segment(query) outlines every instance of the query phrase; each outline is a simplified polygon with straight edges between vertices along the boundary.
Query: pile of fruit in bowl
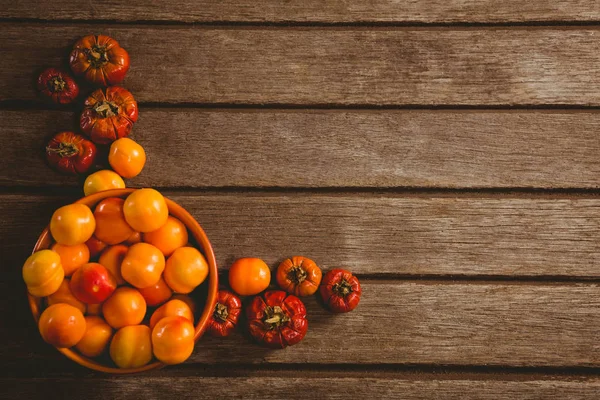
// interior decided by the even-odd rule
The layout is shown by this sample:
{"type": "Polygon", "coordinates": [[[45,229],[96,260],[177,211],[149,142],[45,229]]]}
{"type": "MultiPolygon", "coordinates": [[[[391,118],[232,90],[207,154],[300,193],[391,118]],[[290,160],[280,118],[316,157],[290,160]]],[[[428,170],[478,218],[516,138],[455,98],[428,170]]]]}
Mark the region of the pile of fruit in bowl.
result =
{"type": "Polygon", "coordinates": [[[23,277],[28,289],[31,308],[42,338],[70,358],[87,367],[106,372],[138,372],[164,365],[184,362],[192,353],[195,342],[206,329],[215,307],[218,284],[217,267],[211,246],[202,229],[188,212],[153,189],[119,189],[99,192],[56,210],[52,216],[49,226],[41,235],[32,254],[23,265],[23,277]]]}

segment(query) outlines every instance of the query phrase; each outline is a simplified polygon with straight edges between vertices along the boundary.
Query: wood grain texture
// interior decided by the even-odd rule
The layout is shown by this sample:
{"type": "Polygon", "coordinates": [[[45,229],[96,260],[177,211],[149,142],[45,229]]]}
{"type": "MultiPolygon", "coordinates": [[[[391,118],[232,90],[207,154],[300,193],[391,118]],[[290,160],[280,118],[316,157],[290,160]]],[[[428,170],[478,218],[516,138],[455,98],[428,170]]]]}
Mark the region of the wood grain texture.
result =
{"type": "Polygon", "coordinates": [[[32,18],[46,20],[108,20],[127,21],[238,22],[317,22],[321,23],[360,22],[436,23],[457,22],[517,22],[540,21],[600,21],[600,7],[596,2],[581,0],[539,0],[528,2],[509,0],[501,2],[489,0],[437,0],[415,1],[373,0],[367,2],[358,0],[291,0],[283,2],[276,0],[250,1],[223,0],[218,2],[207,0],[196,1],[192,0],[137,2],[124,3],[116,0],[107,0],[98,5],[81,0],[74,1],[60,0],[56,1],[40,0],[34,8],[27,2],[11,2],[4,0],[5,5],[0,8],[0,18],[32,18]]]}
{"type": "Polygon", "coordinates": [[[346,400],[350,391],[353,398],[364,399],[369,398],[418,400],[433,399],[464,400],[468,399],[491,400],[506,398],[517,400],[543,399],[550,400],[595,400],[600,389],[600,383],[595,379],[569,381],[549,378],[521,381],[495,380],[490,381],[460,378],[446,380],[444,376],[420,377],[400,376],[396,378],[379,378],[370,373],[362,377],[276,377],[167,377],[128,377],[88,379],[74,378],[61,378],[26,380],[0,379],[0,383],[5,389],[4,395],[8,398],[47,399],[47,393],[55,393],[57,397],[83,397],[90,400],[107,398],[107,392],[114,398],[143,398],[148,400],[175,397],[179,399],[193,399],[238,398],[267,400],[292,399],[302,400],[311,397],[321,399],[346,400]]]}
{"type": "Polygon", "coordinates": [[[35,74],[42,66],[59,64],[66,59],[71,43],[82,35],[101,32],[115,37],[130,53],[133,65],[124,83],[141,102],[329,105],[562,105],[600,105],[600,93],[596,89],[600,75],[598,30],[594,28],[570,29],[442,29],[438,28],[378,29],[344,28],[317,29],[305,28],[246,28],[143,26],[134,27],[95,25],[48,26],[5,23],[0,25],[0,52],[13,56],[0,59],[0,100],[34,99],[36,95],[32,84],[35,74]]]}
{"type": "MultiPolygon", "coordinates": [[[[352,313],[333,315],[324,309],[314,297],[305,298],[309,323],[308,335],[298,345],[282,350],[272,350],[257,345],[241,331],[226,339],[202,337],[187,364],[305,364],[405,364],[487,366],[600,367],[600,350],[598,346],[600,322],[600,289],[597,284],[548,285],[544,284],[527,285],[498,283],[376,282],[364,280],[362,284],[363,296],[360,304],[352,313]]],[[[29,316],[21,312],[26,306],[24,301],[19,304],[5,305],[2,312],[7,322],[0,327],[0,337],[5,344],[0,351],[6,371],[33,367],[42,373],[62,364],[53,365],[53,361],[64,357],[42,342],[29,316]]],[[[2,288],[8,293],[21,293],[22,287],[15,285],[11,291],[3,281],[2,288]]]]}
{"type": "MultiPolygon", "coordinates": [[[[237,186],[248,187],[398,187],[465,188],[530,187],[541,188],[596,188],[600,186],[600,137],[598,112],[490,111],[427,111],[370,110],[366,111],[316,110],[227,110],[142,108],[140,119],[131,136],[145,147],[148,158],[145,170],[130,183],[139,186],[200,188],[237,186]]],[[[5,151],[0,161],[0,186],[78,185],[77,180],[57,173],[46,167],[42,152],[31,150],[41,148],[48,136],[61,130],[77,130],[76,114],[57,111],[0,111],[4,134],[0,136],[0,145],[5,151]]]]}
{"type": "MultiPolygon", "coordinates": [[[[274,268],[285,256],[302,255],[312,258],[325,269],[344,266],[362,275],[384,274],[411,275],[570,277],[598,278],[600,261],[600,199],[455,198],[399,197],[376,195],[292,195],[235,193],[191,196],[178,194],[169,196],[190,211],[203,227],[211,241],[221,268],[227,268],[236,258],[254,256],[262,258],[274,268]]],[[[3,261],[19,267],[55,209],[69,201],[65,198],[45,197],[29,195],[1,195],[0,200],[0,235],[3,239],[3,261]]]]}

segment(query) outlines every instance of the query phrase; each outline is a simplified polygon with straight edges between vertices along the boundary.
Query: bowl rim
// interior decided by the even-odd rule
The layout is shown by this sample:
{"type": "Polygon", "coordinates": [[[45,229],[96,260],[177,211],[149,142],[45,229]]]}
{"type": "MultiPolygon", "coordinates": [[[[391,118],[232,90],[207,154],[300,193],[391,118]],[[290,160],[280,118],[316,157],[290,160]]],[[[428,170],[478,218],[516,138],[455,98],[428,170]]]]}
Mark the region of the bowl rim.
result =
{"type": "MultiPolygon", "coordinates": [[[[174,209],[177,217],[185,225],[201,247],[209,265],[208,283],[209,285],[207,299],[204,309],[195,327],[195,343],[203,335],[208,326],[209,321],[217,300],[218,284],[218,270],[215,255],[207,235],[193,216],[184,208],[172,200],[164,196],[170,215],[174,209]]],[[[136,368],[119,368],[107,366],[80,354],[70,348],[62,348],[54,347],[68,358],[82,366],[101,372],[116,374],[127,374],[138,373],[162,367],[166,365],[158,361],[136,368]]],[[[118,197],[123,198],[139,188],[125,188],[123,189],[114,189],[98,192],[81,198],[69,204],[75,203],[88,205],[91,209],[100,201],[110,197],[118,197]]],[[[41,299],[33,296],[27,291],[28,302],[34,319],[37,325],[41,313],[40,308],[41,299]]],[[[51,237],[48,224],[40,235],[33,249],[32,254],[45,248],[43,244],[52,238],[51,237]]]]}

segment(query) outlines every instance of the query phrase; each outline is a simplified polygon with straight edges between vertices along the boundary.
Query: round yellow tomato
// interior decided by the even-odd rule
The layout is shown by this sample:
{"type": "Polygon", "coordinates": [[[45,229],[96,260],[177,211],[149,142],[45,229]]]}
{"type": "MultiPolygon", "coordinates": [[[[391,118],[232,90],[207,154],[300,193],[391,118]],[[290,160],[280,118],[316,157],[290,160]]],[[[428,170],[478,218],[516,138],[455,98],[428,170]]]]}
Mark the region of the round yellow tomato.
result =
{"type": "Polygon", "coordinates": [[[166,257],[170,256],[178,248],[185,246],[188,241],[188,233],[184,224],[176,218],[169,216],[166,223],[157,230],[143,234],[143,240],[148,243],[153,245],[163,252],[166,257]]]}
{"type": "Polygon", "coordinates": [[[164,272],[164,278],[169,287],[176,292],[186,294],[191,292],[207,278],[208,274],[208,265],[206,260],[202,254],[196,249],[192,247],[181,247],[176,250],[173,253],[167,260],[164,272]]]}
{"type": "Polygon", "coordinates": [[[87,308],[86,304],[78,300],[73,294],[70,288],[70,283],[68,279],[64,279],[61,284],[58,290],[49,296],[47,298],[48,305],[63,303],[69,304],[75,307],[85,314],[87,308]]]}
{"type": "Polygon", "coordinates": [[[101,170],[96,172],[89,175],[86,179],[84,183],[84,194],[88,196],[94,193],[106,190],[115,189],[121,189],[126,187],[124,182],[122,178],[116,172],[108,170],[101,170]]]}
{"type": "Polygon", "coordinates": [[[188,319],[178,316],[162,318],[152,330],[152,337],[153,353],[157,359],[166,364],[176,364],[184,362],[192,354],[194,347],[194,336],[195,332],[194,327],[188,319]]]}
{"type": "Polygon", "coordinates": [[[146,301],[147,305],[154,307],[163,303],[169,299],[172,295],[172,291],[165,281],[161,278],[156,284],[145,288],[139,289],[140,292],[146,301]]]}
{"type": "Polygon", "coordinates": [[[110,354],[111,358],[119,368],[136,368],[141,367],[149,363],[152,358],[151,332],[149,327],[145,325],[134,325],[123,327],[117,331],[112,340],[110,346],[110,354]]]}
{"type": "Polygon", "coordinates": [[[90,208],[83,204],[71,204],[61,207],[54,212],[50,222],[50,232],[57,243],[64,245],[75,246],[73,245],[83,244],[91,238],[96,227],[95,218],[90,208]]]}
{"type": "Polygon", "coordinates": [[[137,243],[130,247],[121,264],[121,275],[125,281],[138,288],[145,288],[156,284],[160,279],[165,267],[165,260],[161,251],[152,245],[145,243],[137,243]]]}
{"type": "Polygon", "coordinates": [[[85,316],[86,326],[86,330],[81,340],[77,343],[76,347],[79,352],[88,357],[96,357],[103,353],[111,339],[112,335],[112,329],[101,317],[95,316],[85,316]]]}
{"type": "Polygon", "coordinates": [[[254,295],[259,293],[266,289],[269,285],[271,277],[270,269],[263,260],[256,258],[242,258],[235,261],[230,268],[229,273],[229,282],[232,289],[237,293],[241,295],[254,295]]]}
{"type": "Polygon", "coordinates": [[[30,294],[39,297],[49,296],[58,290],[64,278],[64,271],[61,264],[61,260],[59,254],[50,250],[41,250],[31,255],[24,264],[22,270],[22,275],[30,294]]]}
{"type": "Polygon", "coordinates": [[[86,327],[86,323],[83,315],[80,310],[68,304],[62,303],[49,306],[41,315],[38,324],[41,336],[46,342],[60,348],[67,348],[76,345],[84,335],[86,327]]]}
{"type": "Polygon", "coordinates": [[[131,193],[126,199],[123,208],[124,215],[126,220],[133,229],[142,233],[155,231],[164,225],[167,221],[169,212],[168,207],[164,198],[159,192],[153,189],[146,188],[144,189],[139,189],[131,193]]]}
{"type": "Polygon", "coordinates": [[[138,175],[142,170],[146,161],[146,155],[143,147],[131,139],[125,137],[116,140],[111,144],[108,159],[111,166],[118,174],[125,178],[132,178],[138,175]]]}
{"type": "Polygon", "coordinates": [[[68,246],[55,243],[50,249],[59,254],[64,272],[66,276],[70,276],[81,266],[89,262],[90,258],[90,252],[88,246],[85,244],[81,244],[73,246],[68,246]]]}
{"type": "Polygon", "coordinates": [[[114,292],[103,304],[102,309],[102,313],[108,324],[116,329],[126,326],[139,324],[143,321],[147,308],[145,300],[138,290],[128,287],[119,287],[114,292]]]}

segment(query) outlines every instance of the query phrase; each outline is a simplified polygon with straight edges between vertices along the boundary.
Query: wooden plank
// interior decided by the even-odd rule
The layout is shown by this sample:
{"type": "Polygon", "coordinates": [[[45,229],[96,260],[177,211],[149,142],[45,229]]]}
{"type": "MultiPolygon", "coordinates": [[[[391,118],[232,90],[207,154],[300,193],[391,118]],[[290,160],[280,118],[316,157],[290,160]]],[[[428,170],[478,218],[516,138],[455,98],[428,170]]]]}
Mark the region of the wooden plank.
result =
{"type": "MultiPolygon", "coordinates": [[[[261,257],[274,268],[282,258],[299,254],[314,258],[324,269],[345,266],[360,274],[483,276],[529,276],[597,278],[600,274],[596,266],[600,264],[600,200],[596,198],[548,199],[506,198],[399,197],[378,195],[235,194],[175,195],[169,196],[188,209],[204,228],[214,247],[220,267],[227,268],[234,259],[246,256],[261,257]]],[[[68,199],[27,195],[1,195],[0,200],[0,235],[3,239],[6,265],[20,265],[53,212],[68,199]]]]}
{"type": "MultiPolygon", "coordinates": [[[[370,110],[366,111],[322,110],[228,110],[144,108],[131,136],[145,147],[148,157],[146,168],[140,176],[131,181],[131,185],[163,187],[265,187],[425,187],[432,188],[525,187],[548,188],[597,188],[600,184],[600,168],[599,113],[566,111],[490,111],[370,110]]],[[[58,131],[75,129],[75,114],[57,111],[0,111],[4,134],[0,136],[0,147],[6,150],[0,160],[0,186],[80,185],[76,179],[63,176],[49,169],[38,151],[48,136],[58,131]]]]}
{"type": "Polygon", "coordinates": [[[46,399],[49,392],[58,397],[84,397],[90,400],[111,398],[134,398],[157,399],[168,397],[176,397],[180,399],[205,399],[241,397],[248,399],[304,399],[308,396],[320,399],[347,399],[350,392],[353,398],[399,399],[415,400],[434,399],[463,400],[467,399],[494,400],[505,398],[517,400],[543,399],[552,400],[572,400],[597,399],[600,385],[597,379],[579,380],[573,381],[549,377],[522,381],[504,380],[480,380],[464,378],[446,379],[443,375],[421,377],[401,376],[394,378],[381,378],[372,373],[359,377],[328,377],[312,376],[308,378],[302,376],[280,377],[279,371],[274,377],[189,377],[175,376],[163,377],[146,376],[87,379],[78,378],[6,379],[0,379],[6,398],[46,399]]]}
{"type": "Polygon", "coordinates": [[[223,0],[218,2],[203,0],[154,1],[150,4],[134,2],[124,3],[113,0],[104,1],[101,7],[92,6],[82,0],[74,1],[59,0],[51,2],[39,0],[34,7],[25,2],[7,2],[0,10],[0,18],[31,18],[45,20],[109,20],[126,21],[229,22],[302,22],[337,23],[351,22],[422,23],[475,22],[581,21],[598,21],[600,17],[600,7],[597,3],[583,0],[539,0],[528,2],[509,0],[501,2],[489,0],[436,0],[400,2],[391,0],[353,1],[331,0],[291,0],[284,3],[276,0],[250,1],[223,0]]]}
{"type": "MultiPolygon", "coordinates": [[[[246,364],[366,364],[479,366],[600,367],[600,349],[597,345],[600,325],[600,289],[597,284],[573,284],[569,285],[537,284],[418,282],[381,282],[364,280],[362,302],[351,314],[333,315],[323,309],[314,297],[305,298],[309,323],[307,336],[298,345],[282,350],[271,350],[255,344],[241,332],[226,339],[203,337],[187,363],[204,365],[241,363],[246,364]]],[[[35,364],[43,371],[42,365],[53,366],[53,360],[64,357],[41,341],[34,327],[18,328],[13,315],[26,306],[23,300],[19,304],[3,305],[6,323],[0,327],[0,337],[5,345],[0,350],[5,370],[19,370],[35,364]]],[[[11,291],[2,283],[5,293],[14,294],[17,284],[11,291]]]]}
{"type": "Polygon", "coordinates": [[[125,84],[142,102],[328,105],[551,105],[600,105],[600,93],[596,89],[600,75],[598,29],[593,27],[578,29],[520,29],[503,28],[485,29],[395,28],[375,29],[349,28],[314,29],[308,28],[248,28],[147,26],[71,25],[66,26],[4,23],[0,25],[0,51],[5,55],[0,62],[0,100],[32,99],[36,97],[32,82],[36,71],[45,66],[59,64],[65,60],[71,43],[82,35],[101,32],[117,38],[129,51],[133,62],[125,84]]]}

